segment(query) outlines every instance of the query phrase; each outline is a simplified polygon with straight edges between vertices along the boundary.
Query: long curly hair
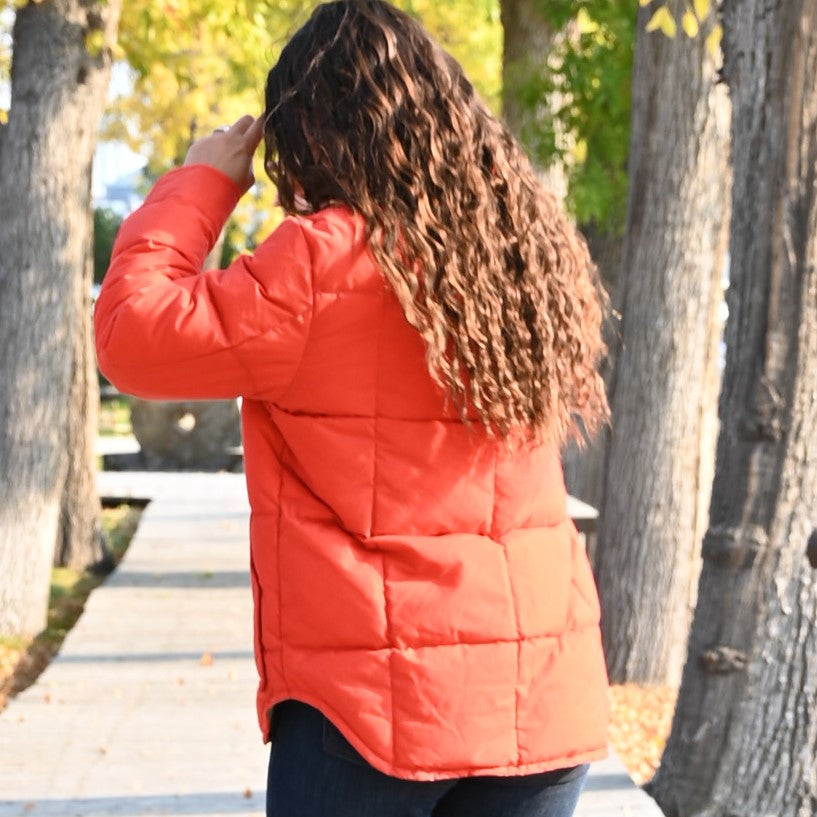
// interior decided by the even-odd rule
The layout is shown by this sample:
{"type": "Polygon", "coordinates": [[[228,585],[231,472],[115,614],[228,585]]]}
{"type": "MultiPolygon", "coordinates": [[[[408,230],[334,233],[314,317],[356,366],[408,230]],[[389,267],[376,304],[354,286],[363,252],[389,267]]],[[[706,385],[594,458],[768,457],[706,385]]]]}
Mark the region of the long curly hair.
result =
{"type": "Polygon", "coordinates": [[[448,391],[465,422],[475,411],[490,434],[503,438],[580,439],[578,417],[589,434],[610,417],[604,389],[597,367],[605,350],[601,327],[608,303],[585,243],[538,177],[516,140],[479,99],[459,64],[436,43],[416,20],[382,0],[337,0],[320,5],[284,48],[266,83],[265,170],[277,187],[280,205],[291,214],[342,203],[363,215],[373,255],[397,295],[407,319],[424,338],[430,375],[448,391]]]}

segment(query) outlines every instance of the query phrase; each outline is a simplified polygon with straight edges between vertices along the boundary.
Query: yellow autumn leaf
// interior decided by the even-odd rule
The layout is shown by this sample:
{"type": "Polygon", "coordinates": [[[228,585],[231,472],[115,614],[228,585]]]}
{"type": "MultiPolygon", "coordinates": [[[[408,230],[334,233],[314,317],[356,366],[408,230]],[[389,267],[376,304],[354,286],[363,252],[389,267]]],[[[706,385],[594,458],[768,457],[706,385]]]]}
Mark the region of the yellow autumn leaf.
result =
{"type": "Polygon", "coordinates": [[[576,23],[580,34],[591,34],[597,32],[600,27],[598,23],[592,19],[586,9],[581,8],[578,13],[576,19],[576,23]]]}
{"type": "Polygon", "coordinates": [[[587,161],[588,153],[588,145],[586,139],[577,140],[571,151],[572,156],[576,164],[579,165],[583,164],[587,161]]]}
{"type": "Polygon", "coordinates": [[[703,22],[708,16],[710,12],[710,0],[693,0],[693,2],[695,13],[699,21],[703,22]]]}
{"type": "Polygon", "coordinates": [[[112,58],[115,60],[126,60],[126,52],[117,40],[113,45],[111,50],[112,58]]]}
{"type": "Polygon", "coordinates": [[[98,57],[104,48],[106,43],[104,30],[96,29],[91,29],[85,35],[85,47],[88,53],[93,57],[98,57]]]}
{"type": "Polygon", "coordinates": [[[639,5],[640,7],[644,7],[648,5],[653,1],[651,0],[639,0],[639,5]]]}
{"type": "Polygon", "coordinates": [[[718,23],[713,29],[706,39],[706,46],[713,58],[716,60],[720,53],[721,43],[723,35],[723,27],[718,23]]]}
{"type": "Polygon", "coordinates": [[[699,24],[698,19],[692,11],[688,10],[684,13],[682,20],[682,25],[684,30],[688,37],[695,38],[699,31],[699,24]]]}
{"type": "Polygon", "coordinates": [[[675,19],[667,6],[665,5],[656,10],[649,22],[647,24],[646,29],[649,33],[660,29],[668,38],[675,38],[677,31],[677,27],[675,19]]]}

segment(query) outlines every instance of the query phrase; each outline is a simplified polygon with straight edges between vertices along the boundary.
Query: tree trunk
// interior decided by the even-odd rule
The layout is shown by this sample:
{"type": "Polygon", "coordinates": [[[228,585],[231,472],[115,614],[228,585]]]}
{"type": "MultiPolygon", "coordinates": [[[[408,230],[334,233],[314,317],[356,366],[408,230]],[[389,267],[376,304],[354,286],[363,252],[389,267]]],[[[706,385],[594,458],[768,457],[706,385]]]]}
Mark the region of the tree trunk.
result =
{"type": "MultiPolygon", "coordinates": [[[[608,395],[613,385],[620,344],[620,327],[621,297],[619,283],[623,237],[613,233],[599,231],[591,225],[585,225],[583,231],[592,257],[599,270],[603,285],[611,295],[613,313],[604,328],[608,353],[602,370],[608,395]]],[[[562,454],[566,487],[572,495],[598,509],[602,506],[605,480],[605,466],[610,439],[610,431],[605,427],[594,438],[582,447],[572,442],[568,443],[562,454]]],[[[588,555],[595,568],[595,537],[588,539],[588,555]]]]}
{"type": "Polygon", "coordinates": [[[68,470],[67,419],[74,350],[72,343],[77,333],[76,282],[84,274],[87,240],[91,162],[109,74],[110,50],[101,46],[114,40],[119,7],[116,0],[44,0],[18,9],[13,32],[11,105],[0,154],[0,338],[0,482],[0,634],[34,634],[45,622],[50,567],[56,545],[62,495],[68,470]]]}
{"type": "Polygon", "coordinates": [[[98,572],[107,572],[114,567],[113,555],[108,547],[101,523],[101,509],[96,484],[96,458],[94,448],[98,422],[99,391],[95,356],[93,352],[90,291],[93,278],[93,264],[91,248],[92,219],[87,230],[88,240],[86,254],[85,275],[76,277],[74,294],[77,319],[72,340],[73,358],[71,383],[68,406],[66,451],[68,458],[67,473],[61,501],[61,514],[54,560],[55,565],[81,570],[89,567],[98,572]]]}
{"type": "Polygon", "coordinates": [[[603,284],[609,293],[615,293],[621,266],[623,246],[623,236],[615,232],[601,230],[595,224],[581,224],[581,229],[587,241],[591,256],[599,270],[603,284]]]}
{"type": "MultiPolygon", "coordinates": [[[[537,0],[501,0],[500,7],[504,37],[503,54],[503,113],[506,124],[536,158],[542,153],[538,145],[543,133],[554,133],[552,112],[561,103],[557,95],[541,100],[541,104],[527,104],[522,98],[525,85],[538,75],[545,76],[552,72],[551,59],[556,34],[537,0]]],[[[560,201],[565,199],[567,192],[567,179],[562,161],[553,161],[549,166],[541,169],[543,182],[560,201]]]]}
{"type": "Polygon", "coordinates": [[[682,35],[672,38],[644,31],[651,9],[639,10],[633,81],[629,205],[620,285],[621,343],[611,388],[612,430],[606,458],[595,567],[602,605],[602,634],[612,682],[678,683],[691,614],[690,593],[695,584],[714,449],[710,418],[716,411],[718,323],[728,220],[727,152],[728,106],[724,87],[716,85],[716,67],[705,45],[705,31],[694,40],[682,35]]]}
{"type": "Polygon", "coordinates": [[[667,815],[721,817],[809,817],[817,812],[817,540],[814,503],[817,490],[817,100],[817,0],[729,0],[724,3],[725,71],[733,102],[734,210],[732,225],[727,358],[720,404],[721,426],[709,526],[704,542],[700,591],[673,728],[652,791],[667,815]]]}

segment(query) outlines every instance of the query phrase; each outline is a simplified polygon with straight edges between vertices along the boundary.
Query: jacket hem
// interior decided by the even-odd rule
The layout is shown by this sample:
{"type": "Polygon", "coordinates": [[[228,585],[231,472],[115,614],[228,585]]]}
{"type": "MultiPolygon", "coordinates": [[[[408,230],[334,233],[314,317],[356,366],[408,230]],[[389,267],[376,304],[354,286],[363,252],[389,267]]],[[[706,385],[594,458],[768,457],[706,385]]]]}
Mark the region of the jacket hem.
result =
{"type": "Polygon", "coordinates": [[[345,720],[323,701],[310,694],[290,689],[287,693],[267,696],[259,702],[258,716],[265,743],[270,741],[271,718],[270,711],[275,704],[290,699],[295,699],[314,707],[323,713],[368,763],[382,773],[401,779],[417,781],[432,781],[487,776],[512,777],[546,772],[601,760],[609,756],[609,748],[606,743],[574,752],[526,763],[512,763],[493,766],[469,766],[445,768],[432,767],[416,768],[401,767],[392,763],[376,754],[360,740],[345,720]]]}

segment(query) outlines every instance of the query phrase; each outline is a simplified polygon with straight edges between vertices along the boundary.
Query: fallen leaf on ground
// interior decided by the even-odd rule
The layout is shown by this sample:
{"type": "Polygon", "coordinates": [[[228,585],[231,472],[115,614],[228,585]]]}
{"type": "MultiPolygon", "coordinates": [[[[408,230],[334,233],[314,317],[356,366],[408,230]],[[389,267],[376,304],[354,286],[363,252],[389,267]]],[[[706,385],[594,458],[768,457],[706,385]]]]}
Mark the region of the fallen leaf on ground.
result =
{"type": "Polygon", "coordinates": [[[652,778],[659,764],[664,747],[670,731],[677,695],[677,688],[668,686],[641,686],[633,684],[611,686],[611,718],[610,743],[637,785],[642,785],[652,778]]]}

